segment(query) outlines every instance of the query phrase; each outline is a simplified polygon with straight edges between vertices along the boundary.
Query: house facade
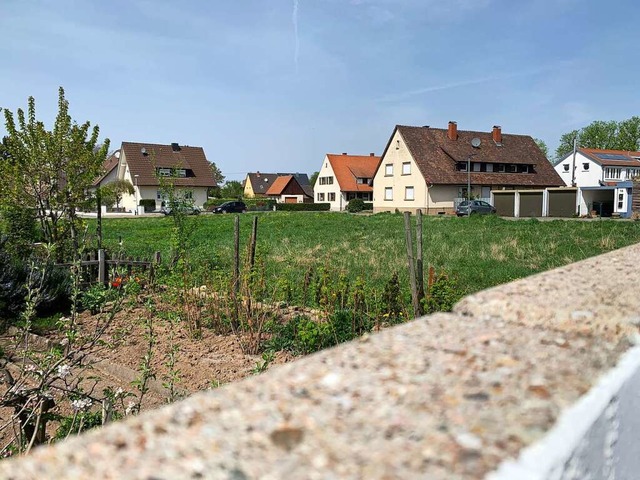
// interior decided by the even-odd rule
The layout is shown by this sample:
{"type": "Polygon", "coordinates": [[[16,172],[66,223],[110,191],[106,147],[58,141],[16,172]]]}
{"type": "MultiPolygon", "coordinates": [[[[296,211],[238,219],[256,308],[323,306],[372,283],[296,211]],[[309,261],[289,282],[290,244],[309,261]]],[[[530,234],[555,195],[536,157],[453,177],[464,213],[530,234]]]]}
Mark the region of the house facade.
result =
{"type": "Polygon", "coordinates": [[[428,214],[453,213],[457,202],[467,198],[490,198],[492,190],[513,189],[538,189],[563,185],[563,181],[538,147],[532,137],[524,135],[503,134],[500,126],[494,126],[491,132],[466,131],[458,130],[456,122],[449,122],[448,129],[437,129],[428,127],[396,126],[388,142],[373,180],[373,212],[394,211],[415,211],[419,209],[428,214]]]}
{"type": "Polygon", "coordinates": [[[604,216],[617,215],[626,217],[631,215],[632,192],[632,183],[633,179],[640,176],[640,152],[583,148],[577,148],[575,154],[571,152],[563,157],[554,168],[567,186],[577,186],[580,190],[578,210],[581,215],[591,214],[604,216]]]}
{"type": "Polygon", "coordinates": [[[309,194],[311,190],[311,186],[307,174],[299,173],[275,173],[249,172],[244,181],[244,187],[243,194],[244,198],[268,197],[267,192],[279,177],[294,176],[299,185],[305,189],[309,194]]]}
{"type": "Polygon", "coordinates": [[[166,145],[145,143],[123,142],[120,149],[107,163],[107,172],[97,181],[103,186],[117,179],[129,181],[134,187],[134,195],[124,194],[120,205],[127,211],[134,212],[142,199],[154,199],[156,209],[160,209],[163,202],[167,200],[166,187],[171,186],[174,190],[176,195],[187,199],[194,204],[201,207],[207,201],[209,189],[216,186],[211,168],[201,147],[182,146],[177,143],[166,145]]]}
{"type": "Polygon", "coordinates": [[[326,154],[314,186],[314,202],[319,203],[329,203],[331,211],[343,211],[352,199],[360,199],[370,203],[373,199],[373,178],[381,159],[372,153],[367,156],[344,154],[326,154]]]}
{"type": "Polygon", "coordinates": [[[273,199],[278,203],[313,203],[313,194],[309,188],[302,187],[294,175],[287,175],[285,176],[278,176],[266,193],[267,196],[273,199]]]}

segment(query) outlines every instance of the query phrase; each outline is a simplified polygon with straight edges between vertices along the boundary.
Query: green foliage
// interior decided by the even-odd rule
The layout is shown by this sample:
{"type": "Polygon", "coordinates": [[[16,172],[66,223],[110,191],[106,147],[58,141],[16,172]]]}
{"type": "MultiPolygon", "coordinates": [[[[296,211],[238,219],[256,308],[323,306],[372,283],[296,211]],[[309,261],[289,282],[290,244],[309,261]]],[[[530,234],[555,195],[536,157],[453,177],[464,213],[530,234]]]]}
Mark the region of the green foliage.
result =
{"type": "Polygon", "coordinates": [[[309,178],[310,185],[313,187],[315,184],[319,175],[319,171],[314,171],[309,178]]]}
{"type": "Polygon", "coordinates": [[[398,319],[402,319],[404,308],[401,296],[401,290],[397,271],[394,272],[389,280],[385,285],[382,293],[380,313],[382,317],[391,323],[397,323],[398,319]]]}
{"type": "Polygon", "coordinates": [[[0,231],[5,235],[6,243],[4,246],[14,255],[25,258],[31,253],[33,244],[41,239],[41,237],[36,220],[36,214],[35,209],[14,205],[5,205],[0,207],[1,228],[0,231]]]}
{"type": "Polygon", "coordinates": [[[99,427],[102,425],[102,417],[101,412],[82,411],[84,412],[79,412],[75,415],[62,417],[58,428],[55,433],[54,440],[63,440],[71,435],[78,434],[84,431],[99,427]]]}
{"type": "Polygon", "coordinates": [[[144,211],[147,212],[151,212],[155,210],[156,208],[156,201],[153,199],[142,199],[139,201],[139,205],[144,207],[144,211]]]}
{"type": "Polygon", "coordinates": [[[233,180],[231,181],[227,181],[221,188],[220,193],[222,197],[236,199],[241,198],[244,192],[244,189],[241,182],[233,180]]]}
{"type": "MultiPolygon", "coordinates": [[[[83,309],[89,310],[92,315],[100,313],[103,309],[107,302],[115,300],[117,298],[118,294],[116,290],[105,286],[101,284],[97,284],[92,286],[85,291],[81,292],[80,297],[80,303],[83,309]]],[[[137,282],[129,282],[133,284],[137,282]]],[[[129,284],[127,284],[125,288],[127,288],[129,284]]]]}
{"type": "Polygon", "coordinates": [[[428,291],[424,300],[424,310],[426,314],[438,312],[447,312],[451,311],[456,302],[463,296],[463,292],[458,286],[457,281],[443,273],[437,275],[428,291]]]}
{"type": "Polygon", "coordinates": [[[76,238],[81,226],[75,212],[87,202],[87,192],[94,180],[101,172],[109,145],[108,139],[100,147],[98,143],[99,129],[96,125],[91,130],[89,121],[79,125],[72,120],[69,114],[69,106],[61,86],[59,90],[58,111],[52,130],[47,130],[43,122],[36,120],[35,103],[34,97],[29,97],[26,115],[22,109],[17,109],[17,122],[12,112],[4,108],[5,126],[7,133],[3,146],[5,160],[0,163],[0,204],[34,209],[41,228],[44,242],[60,247],[63,242],[76,238]]]}
{"type": "Polygon", "coordinates": [[[352,213],[356,213],[360,212],[364,210],[364,201],[361,199],[357,199],[357,198],[352,200],[348,203],[346,208],[348,212],[352,213]]]}
{"type": "Polygon", "coordinates": [[[330,203],[276,203],[276,211],[330,211],[330,203]]]}
{"type": "Polygon", "coordinates": [[[560,139],[560,143],[556,150],[556,160],[558,161],[563,157],[573,151],[574,138],[578,137],[578,146],[587,148],[620,150],[627,151],[636,151],[640,149],[640,117],[634,116],[628,119],[620,121],[595,121],[579,130],[574,130],[570,132],[563,134],[560,139]]]}
{"type": "Polygon", "coordinates": [[[214,162],[211,162],[210,165],[212,172],[213,178],[215,182],[218,186],[224,182],[225,178],[221,171],[214,162]]]}
{"type": "MultiPolygon", "coordinates": [[[[107,207],[111,207],[115,204],[116,208],[120,209],[120,202],[122,201],[122,197],[126,194],[132,195],[136,192],[130,181],[122,179],[118,179],[114,181],[101,186],[101,201],[102,205],[106,205],[107,207]]],[[[155,200],[154,205],[155,207],[155,200]]]]}
{"type": "Polygon", "coordinates": [[[536,138],[534,138],[535,143],[542,152],[547,159],[549,159],[549,154],[548,147],[544,141],[540,139],[536,138]]]}

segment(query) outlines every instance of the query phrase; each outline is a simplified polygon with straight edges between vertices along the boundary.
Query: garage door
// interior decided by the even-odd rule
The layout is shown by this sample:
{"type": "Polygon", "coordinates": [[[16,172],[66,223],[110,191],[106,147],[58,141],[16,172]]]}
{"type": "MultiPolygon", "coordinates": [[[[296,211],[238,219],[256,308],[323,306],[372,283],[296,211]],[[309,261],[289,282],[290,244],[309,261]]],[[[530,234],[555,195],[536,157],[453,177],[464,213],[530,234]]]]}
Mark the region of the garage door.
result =
{"type": "Polygon", "coordinates": [[[576,196],[577,192],[574,188],[569,190],[549,190],[549,216],[554,217],[571,217],[575,215],[576,211],[576,196]]]}
{"type": "Polygon", "coordinates": [[[526,192],[520,191],[520,217],[542,217],[543,197],[543,192],[526,192]]]}
{"type": "Polygon", "coordinates": [[[501,216],[514,217],[515,196],[515,192],[510,191],[508,192],[499,192],[501,193],[494,192],[494,206],[497,210],[497,214],[501,216]]]}

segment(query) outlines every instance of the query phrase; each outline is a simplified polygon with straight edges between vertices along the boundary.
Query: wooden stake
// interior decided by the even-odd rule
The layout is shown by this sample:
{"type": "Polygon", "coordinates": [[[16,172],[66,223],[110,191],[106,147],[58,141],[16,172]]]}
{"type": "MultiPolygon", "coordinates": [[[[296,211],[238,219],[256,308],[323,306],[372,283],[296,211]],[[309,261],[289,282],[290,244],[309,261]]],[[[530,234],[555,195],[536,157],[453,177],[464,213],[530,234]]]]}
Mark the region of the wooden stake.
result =
{"type": "MultiPolygon", "coordinates": [[[[423,258],[423,225],[422,212],[419,208],[416,213],[416,279],[418,296],[420,300],[424,299],[425,294],[424,287],[423,258]]],[[[423,314],[422,304],[420,304],[420,315],[423,314]]]]}
{"type": "Polygon", "coordinates": [[[414,317],[420,316],[420,311],[421,311],[416,282],[413,249],[413,244],[411,232],[411,227],[410,212],[404,212],[404,222],[406,242],[409,273],[410,285],[411,285],[412,301],[414,313],[414,317]]]}

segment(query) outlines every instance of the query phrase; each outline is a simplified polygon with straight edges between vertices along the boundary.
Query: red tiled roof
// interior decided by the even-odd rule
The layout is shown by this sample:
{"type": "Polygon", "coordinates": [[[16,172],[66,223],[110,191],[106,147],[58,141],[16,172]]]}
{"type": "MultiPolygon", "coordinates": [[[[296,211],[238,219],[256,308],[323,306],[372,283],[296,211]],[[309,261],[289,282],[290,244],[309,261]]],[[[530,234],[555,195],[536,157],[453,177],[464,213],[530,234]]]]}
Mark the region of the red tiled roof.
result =
{"type": "Polygon", "coordinates": [[[426,127],[403,126],[397,125],[385,149],[385,154],[388,149],[396,131],[400,133],[426,182],[432,184],[466,184],[468,172],[456,170],[456,163],[466,161],[469,155],[473,154],[472,163],[493,163],[527,165],[533,166],[534,173],[478,172],[470,172],[473,184],[533,187],[562,186],[564,182],[530,136],[503,133],[500,145],[493,141],[492,132],[484,132],[457,130],[457,140],[448,139],[447,129],[437,129],[426,127]],[[481,142],[477,149],[470,144],[473,138],[479,138],[481,142]]]}
{"type": "Polygon", "coordinates": [[[266,195],[281,195],[283,191],[289,183],[293,177],[291,174],[286,176],[281,176],[277,177],[268,190],[267,189],[266,195]]]}
{"type": "Polygon", "coordinates": [[[216,187],[212,170],[202,147],[179,146],[179,150],[174,151],[171,145],[128,142],[123,142],[121,150],[125,155],[132,179],[138,174],[137,184],[143,186],[156,186],[160,184],[156,174],[156,168],[177,168],[190,170],[193,175],[185,178],[171,178],[175,186],[198,187],[216,187]],[[146,154],[141,153],[144,147],[146,154]]]}
{"type": "Polygon", "coordinates": [[[357,178],[373,178],[381,160],[381,157],[369,155],[364,156],[356,155],[352,155],[326,154],[333,170],[341,192],[373,192],[372,186],[368,184],[357,184],[357,178]]]}

